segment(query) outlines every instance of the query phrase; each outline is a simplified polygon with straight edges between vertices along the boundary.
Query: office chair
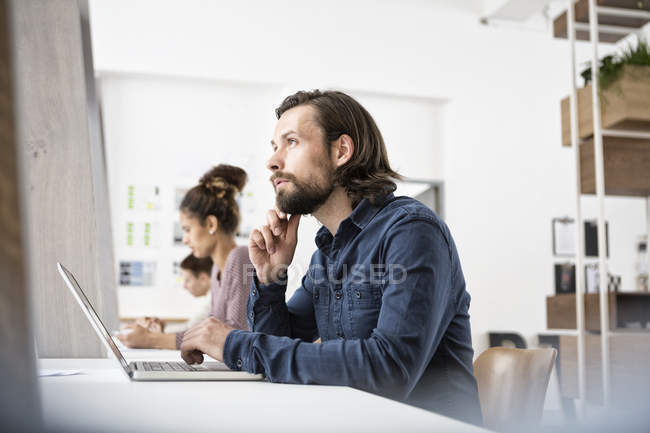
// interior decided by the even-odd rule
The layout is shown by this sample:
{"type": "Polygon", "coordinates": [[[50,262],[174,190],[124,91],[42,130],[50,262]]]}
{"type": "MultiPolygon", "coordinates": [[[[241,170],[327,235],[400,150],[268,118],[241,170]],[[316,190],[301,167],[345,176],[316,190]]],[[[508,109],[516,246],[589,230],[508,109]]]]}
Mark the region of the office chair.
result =
{"type": "Polygon", "coordinates": [[[474,373],[477,381],[484,426],[493,430],[504,432],[538,425],[541,418],[548,383],[557,353],[556,349],[523,349],[500,347],[493,347],[483,352],[474,363],[474,373]]]}

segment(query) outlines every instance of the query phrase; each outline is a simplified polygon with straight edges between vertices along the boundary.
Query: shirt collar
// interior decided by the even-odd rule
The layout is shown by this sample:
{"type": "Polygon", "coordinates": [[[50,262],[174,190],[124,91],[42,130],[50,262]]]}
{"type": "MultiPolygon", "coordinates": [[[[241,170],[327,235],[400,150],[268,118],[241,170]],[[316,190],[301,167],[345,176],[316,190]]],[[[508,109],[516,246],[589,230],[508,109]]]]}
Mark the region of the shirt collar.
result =
{"type": "Polygon", "coordinates": [[[385,195],[377,197],[374,204],[371,203],[369,199],[365,198],[361,201],[349,216],[350,220],[361,230],[368,224],[387,202],[395,198],[393,193],[389,193],[385,195]]]}
{"type": "MultiPolygon", "coordinates": [[[[381,196],[376,199],[374,204],[371,203],[369,199],[365,198],[358,204],[348,218],[347,218],[340,223],[342,227],[348,220],[360,230],[363,230],[367,224],[368,224],[387,202],[395,198],[393,193],[388,193],[388,194],[381,196]]],[[[333,238],[327,227],[323,226],[318,231],[316,235],[315,240],[317,247],[322,250],[330,246],[333,238]]]]}

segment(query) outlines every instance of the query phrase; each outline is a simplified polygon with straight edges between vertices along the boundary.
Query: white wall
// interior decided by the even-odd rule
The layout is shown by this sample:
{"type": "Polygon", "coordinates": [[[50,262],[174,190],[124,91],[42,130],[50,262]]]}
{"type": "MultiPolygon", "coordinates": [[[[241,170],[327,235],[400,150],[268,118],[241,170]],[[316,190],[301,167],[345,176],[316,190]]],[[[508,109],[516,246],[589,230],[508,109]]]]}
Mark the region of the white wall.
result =
{"type": "MultiPolygon", "coordinates": [[[[571,150],[560,147],[559,102],[569,91],[569,49],[566,41],[557,41],[545,34],[479,26],[477,17],[459,9],[424,0],[390,1],[249,1],[245,2],[93,0],[91,7],[96,70],[163,74],[241,82],[277,85],[284,89],[336,87],[364,94],[384,93],[447,102],[441,110],[442,172],[446,187],[446,219],[456,239],[473,303],[471,309],[475,348],[479,351],[486,347],[488,330],[514,330],[522,333],[533,343],[535,334],[545,329],[545,296],[553,293],[550,218],[573,213],[575,188],[571,150]]],[[[634,246],[626,241],[645,231],[641,200],[608,200],[613,254],[612,272],[623,275],[624,288],[629,288],[629,258],[620,263],[614,257],[629,251],[632,258],[634,246]]],[[[404,146],[404,154],[412,157],[401,165],[418,164],[418,155],[432,155],[427,143],[404,146]]],[[[578,44],[579,59],[588,59],[588,45],[578,44]]],[[[419,126],[405,125],[404,134],[419,126]]]]}
{"type": "MultiPolygon", "coordinates": [[[[186,246],[173,246],[173,223],[179,219],[175,202],[176,187],[189,188],[197,184],[203,173],[218,163],[228,163],[245,167],[255,166],[260,163],[259,155],[270,148],[266,132],[273,124],[273,114],[267,109],[277,98],[278,89],[260,84],[240,84],[161,77],[108,73],[101,75],[100,79],[110,198],[116,260],[141,260],[157,262],[156,278],[153,286],[120,287],[119,311],[122,317],[153,315],[161,317],[187,317],[202,304],[185,292],[173,278],[172,263],[181,261],[190,251],[186,246]],[[160,188],[160,210],[127,210],[127,189],[129,185],[154,185],[160,188]],[[126,221],[149,221],[157,223],[159,229],[157,246],[126,246],[126,221]]],[[[264,210],[273,204],[272,195],[263,193],[269,176],[261,170],[248,170],[249,178],[242,201],[242,229],[249,230],[259,217],[255,210],[264,210]]]]}
{"type": "Polygon", "coordinates": [[[352,89],[348,92],[354,97],[371,113],[381,132],[384,139],[392,168],[406,178],[430,180],[442,179],[443,175],[443,161],[444,151],[442,146],[445,119],[444,115],[447,105],[445,100],[430,98],[401,97],[397,96],[377,93],[357,92],[352,89]]]}
{"type": "MultiPolygon", "coordinates": [[[[171,77],[113,72],[101,74],[99,82],[104,123],[111,207],[117,274],[120,261],[143,261],[156,263],[154,283],[142,286],[120,285],[119,309],[121,317],[156,316],[170,318],[189,317],[202,305],[179,287],[179,276],[172,273],[173,262],[179,262],[189,251],[186,246],[172,244],[172,228],[178,217],[175,193],[178,188],[186,189],[196,184],[199,177],[213,165],[220,163],[239,165],[249,172],[249,180],[240,202],[242,216],[240,244],[247,244],[247,233],[265,221],[266,211],[273,206],[273,193],[265,163],[270,154],[269,135],[275,121],[272,110],[283,96],[281,88],[272,85],[235,83],[215,80],[171,77]],[[154,245],[126,245],[126,222],[140,223],[144,221],[152,223],[154,245]],[[149,209],[127,209],[127,190],[132,185],[136,190],[136,199],[142,188],[159,188],[161,198],[149,209]]],[[[374,113],[386,139],[389,156],[400,173],[411,178],[429,179],[432,174],[441,178],[441,126],[442,101],[374,94],[361,94],[362,102],[374,113]],[[422,149],[415,160],[404,149],[412,148],[415,143],[422,149]],[[391,115],[396,110],[400,116],[391,115]]],[[[314,236],[320,225],[314,218],[305,218],[301,225],[296,257],[290,269],[289,297],[298,286],[315,248],[314,236]]]]}

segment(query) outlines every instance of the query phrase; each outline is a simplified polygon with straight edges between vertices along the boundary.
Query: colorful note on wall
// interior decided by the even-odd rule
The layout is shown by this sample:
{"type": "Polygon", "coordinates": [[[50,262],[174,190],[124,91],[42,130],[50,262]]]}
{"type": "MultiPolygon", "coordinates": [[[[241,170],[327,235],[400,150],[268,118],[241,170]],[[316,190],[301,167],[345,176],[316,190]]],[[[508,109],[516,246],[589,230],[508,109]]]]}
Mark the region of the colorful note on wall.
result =
{"type": "Polygon", "coordinates": [[[130,247],[147,247],[158,248],[160,245],[160,225],[158,222],[144,221],[126,221],[126,245],[130,247]]]}
{"type": "Polygon", "coordinates": [[[160,210],[161,204],[160,187],[153,185],[128,185],[127,190],[127,210],[160,210]]]}
{"type": "Polygon", "coordinates": [[[120,267],[119,284],[123,286],[151,286],[155,285],[156,262],[130,261],[120,261],[120,267]]]}

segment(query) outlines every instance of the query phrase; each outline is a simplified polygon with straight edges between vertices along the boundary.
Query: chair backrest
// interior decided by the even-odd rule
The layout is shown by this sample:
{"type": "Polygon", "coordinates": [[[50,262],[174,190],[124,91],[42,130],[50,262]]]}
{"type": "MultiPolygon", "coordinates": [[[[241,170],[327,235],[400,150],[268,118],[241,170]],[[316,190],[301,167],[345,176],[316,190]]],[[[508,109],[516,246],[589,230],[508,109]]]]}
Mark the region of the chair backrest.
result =
{"type": "Polygon", "coordinates": [[[538,424],[542,414],[545,397],[550,375],[557,353],[556,349],[523,349],[500,347],[493,347],[483,352],[474,363],[474,373],[477,381],[484,426],[493,430],[502,431],[528,426],[534,426],[538,424]]]}

